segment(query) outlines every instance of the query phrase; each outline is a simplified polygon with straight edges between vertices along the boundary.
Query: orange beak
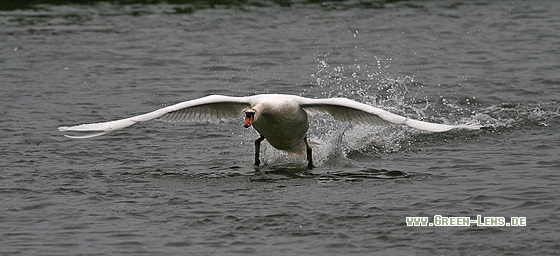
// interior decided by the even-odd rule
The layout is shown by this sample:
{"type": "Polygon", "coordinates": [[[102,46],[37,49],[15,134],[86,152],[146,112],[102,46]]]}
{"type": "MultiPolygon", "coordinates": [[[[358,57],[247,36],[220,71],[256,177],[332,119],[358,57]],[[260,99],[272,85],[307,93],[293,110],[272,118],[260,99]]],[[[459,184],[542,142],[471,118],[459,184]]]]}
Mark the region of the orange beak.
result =
{"type": "Polygon", "coordinates": [[[245,118],[245,121],[243,125],[245,128],[249,128],[252,124],[254,119],[254,114],[247,114],[245,118]]]}

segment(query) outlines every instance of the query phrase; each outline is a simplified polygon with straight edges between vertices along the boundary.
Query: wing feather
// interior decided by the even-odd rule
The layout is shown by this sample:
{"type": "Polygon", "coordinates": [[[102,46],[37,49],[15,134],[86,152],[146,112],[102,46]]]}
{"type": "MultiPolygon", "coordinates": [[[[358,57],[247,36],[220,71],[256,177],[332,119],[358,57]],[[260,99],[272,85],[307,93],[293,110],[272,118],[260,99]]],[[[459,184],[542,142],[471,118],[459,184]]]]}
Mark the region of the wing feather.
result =
{"type": "Polygon", "coordinates": [[[207,105],[178,110],[170,112],[156,119],[160,121],[171,122],[215,122],[224,120],[230,118],[239,117],[241,113],[247,106],[240,110],[235,108],[234,107],[235,112],[225,112],[224,108],[226,107],[231,108],[231,106],[220,106],[214,104],[210,105],[207,105]]]}
{"type": "Polygon", "coordinates": [[[148,121],[153,119],[170,122],[193,122],[221,120],[240,117],[243,111],[251,106],[251,97],[233,97],[217,95],[212,95],[205,97],[183,102],[144,114],[128,118],[113,121],[87,124],[78,125],[69,127],[65,126],[57,128],[61,131],[95,132],[91,134],[76,136],[66,136],[73,138],[87,138],[99,136],[113,131],[122,129],[132,125],[138,122],[148,121]]]}
{"type": "Polygon", "coordinates": [[[469,124],[461,125],[451,125],[432,123],[417,120],[394,114],[384,110],[345,98],[315,99],[299,98],[301,107],[311,114],[318,112],[325,112],[331,115],[337,120],[344,122],[350,122],[375,125],[404,125],[425,131],[440,132],[447,131],[453,129],[463,129],[478,130],[482,126],[469,124]]]}

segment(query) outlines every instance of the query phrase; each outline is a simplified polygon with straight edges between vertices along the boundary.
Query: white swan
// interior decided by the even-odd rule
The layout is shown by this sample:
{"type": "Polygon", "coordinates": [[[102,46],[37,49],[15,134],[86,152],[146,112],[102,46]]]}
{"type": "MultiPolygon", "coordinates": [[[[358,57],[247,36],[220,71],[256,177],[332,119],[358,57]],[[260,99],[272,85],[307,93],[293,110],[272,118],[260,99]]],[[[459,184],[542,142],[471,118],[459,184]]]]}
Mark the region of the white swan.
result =
{"type": "Polygon", "coordinates": [[[247,128],[251,126],[261,135],[255,142],[255,166],[260,164],[259,155],[260,143],[265,139],[276,149],[294,153],[307,153],[308,167],[313,168],[312,151],[307,141],[307,132],[309,127],[308,114],[313,114],[317,112],[327,112],[337,120],[344,122],[352,122],[376,125],[385,125],[402,124],[425,131],[440,132],[456,129],[466,129],[475,130],[482,127],[477,125],[450,125],[431,123],[412,119],[391,113],[384,110],[344,98],[316,99],[311,99],[298,96],[277,94],[263,94],[245,97],[233,97],[217,95],[213,95],[183,102],[144,114],[124,119],[106,122],[59,127],[58,131],[73,131],[84,132],[93,131],[94,133],[81,136],[66,136],[72,138],[88,138],[98,136],[133,125],[135,123],[154,119],[171,122],[202,121],[211,121],[215,122],[238,117],[244,112],[245,120],[243,126],[247,128]]]}

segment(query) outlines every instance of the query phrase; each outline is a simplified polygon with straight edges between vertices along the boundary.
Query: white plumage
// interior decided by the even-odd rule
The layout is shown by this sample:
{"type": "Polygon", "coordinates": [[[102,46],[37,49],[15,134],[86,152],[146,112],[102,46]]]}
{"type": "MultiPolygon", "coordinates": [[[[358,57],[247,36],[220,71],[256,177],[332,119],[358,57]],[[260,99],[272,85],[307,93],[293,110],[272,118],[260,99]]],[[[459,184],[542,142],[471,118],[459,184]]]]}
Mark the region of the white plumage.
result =
{"type": "Polygon", "coordinates": [[[162,121],[175,122],[209,121],[216,122],[238,117],[245,112],[245,127],[253,126],[261,136],[256,142],[256,148],[255,165],[260,163],[258,158],[260,142],[265,139],[275,148],[289,152],[300,153],[307,152],[310,167],[312,167],[311,151],[306,138],[309,125],[307,117],[308,113],[323,112],[330,114],[337,120],[344,122],[351,122],[375,125],[405,125],[422,130],[436,132],[441,132],[453,129],[463,129],[478,130],[481,126],[475,125],[451,125],[431,123],[412,119],[391,113],[381,109],[344,98],[316,99],[311,99],[298,96],[278,94],[263,94],[245,97],[236,97],[213,95],[183,102],[144,114],[124,119],[106,122],[58,127],[59,131],[94,132],[90,134],[79,136],[66,136],[72,138],[91,138],[128,127],[138,122],[148,121],[154,119],[162,121]]]}

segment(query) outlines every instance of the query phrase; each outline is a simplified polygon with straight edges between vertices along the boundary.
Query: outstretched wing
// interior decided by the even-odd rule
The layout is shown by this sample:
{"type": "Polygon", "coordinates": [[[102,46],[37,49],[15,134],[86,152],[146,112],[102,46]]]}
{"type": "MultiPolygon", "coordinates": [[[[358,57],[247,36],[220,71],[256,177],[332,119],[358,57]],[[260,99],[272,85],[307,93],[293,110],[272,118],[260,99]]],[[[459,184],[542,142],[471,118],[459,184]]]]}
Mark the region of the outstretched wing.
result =
{"type": "Polygon", "coordinates": [[[122,129],[132,125],[138,122],[148,121],[153,119],[171,122],[185,122],[210,121],[215,122],[227,119],[239,117],[244,110],[250,107],[250,97],[233,97],[217,95],[212,95],[205,97],[183,102],[144,114],[124,119],[106,122],[95,123],[78,125],[69,127],[65,126],[57,128],[61,131],[94,132],[90,134],[78,136],[74,136],[64,135],[71,138],[90,138],[106,134],[110,132],[122,129]]]}
{"type": "Polygon", "coordinates": [[[431,123],[417,120],[394,114],[384,110],[345,98],[317,99],[313,99],[301,98],[300,106],[305,109],[308,113],[319,112],[325,112],[330,114],[337,120],[344,122],[351,122],[378,125],[391,125],[400,124],[405,125],[422,130],[436,132],[441,132],[453,129],[467,129],[476,130],[481,128],[481,126],[475,125],[451,125],[431,123]]]}

